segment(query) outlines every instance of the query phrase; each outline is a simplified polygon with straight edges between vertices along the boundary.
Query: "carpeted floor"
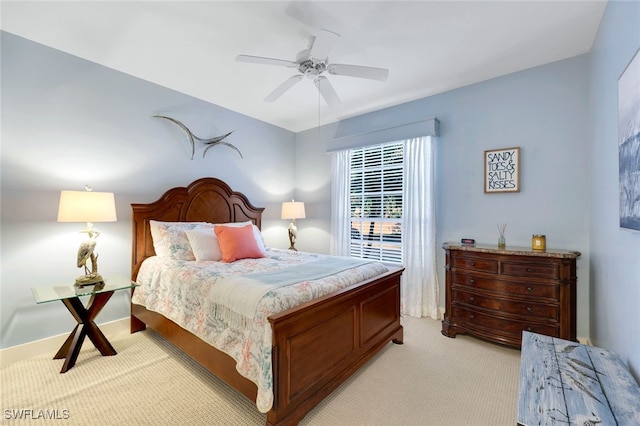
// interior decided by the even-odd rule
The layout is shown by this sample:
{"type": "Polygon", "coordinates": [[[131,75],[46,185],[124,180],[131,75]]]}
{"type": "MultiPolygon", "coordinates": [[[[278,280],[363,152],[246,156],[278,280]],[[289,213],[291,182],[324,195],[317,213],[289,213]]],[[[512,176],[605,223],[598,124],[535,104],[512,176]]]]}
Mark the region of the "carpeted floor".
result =
{"type": "MultiPolygon", "coordinates": [[[[119,355],[103,358],[90,342],[86,342],[75,366],[65,374],[59,374],[63,360],[51,360],[53,354],[17,362],[2,368],[0,376],[2,410],[1,425],[20,425],[263,425],[267,416],[258,412],[254,404],[218,380],[155,333],[148,331],[131,335],[121,334],[109,338],[119,355]]],[[[441,322],[432,320],[406,317],[402,321],[405,328],[404,346],[391,344],[307,415],[300,425],[435,425],[442,426],[488,425],[515,425],[516,419],[520,352],[466,336],[449,339],[440,334],[441,322]]]]}

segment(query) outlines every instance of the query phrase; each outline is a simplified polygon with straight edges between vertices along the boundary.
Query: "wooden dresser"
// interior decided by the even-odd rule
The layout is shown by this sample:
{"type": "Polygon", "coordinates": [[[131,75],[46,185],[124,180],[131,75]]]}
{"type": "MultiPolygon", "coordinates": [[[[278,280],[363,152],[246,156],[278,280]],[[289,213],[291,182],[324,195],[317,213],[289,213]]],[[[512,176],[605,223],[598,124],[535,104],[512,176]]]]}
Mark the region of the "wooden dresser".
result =
{"type": "Polygon", "coordinates": [[[445,242],[446,299],[445,314],[442,324],[442,335],[454,337],[459,333],[465,333],[508,346],[520,347],[523,330],[572,341],[576,341],[576,260],[580,253],[573,251],[550,250],[540,251],[519,247],[508,247],[500,250],[495,246],[482,245],[468,246],[445,242]]]}

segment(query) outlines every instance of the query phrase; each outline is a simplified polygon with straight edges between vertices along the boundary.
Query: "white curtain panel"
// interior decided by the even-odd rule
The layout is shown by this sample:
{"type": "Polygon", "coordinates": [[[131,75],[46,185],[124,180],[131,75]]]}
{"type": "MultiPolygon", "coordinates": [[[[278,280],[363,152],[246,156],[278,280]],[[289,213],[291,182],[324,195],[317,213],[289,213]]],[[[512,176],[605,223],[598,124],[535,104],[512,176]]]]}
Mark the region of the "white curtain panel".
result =
{"type": "Polygon", "coordinates": [[[349,149],[341,151],[336,151],[331,153],[331,167],[332,171],[331,190],[331,223],[330,254],[338,256],[349,256],[350,252],[349,248],[350,238],[351,221],[349,204],[350,194],[350,185],[349,174],[351,157],[349,149]]]}
{"type": "Polygon", "coordinates": [[[434,157],[433,137],[412,138],[405,141],[404,152],[405,157],[403,206],[404,226],[402,237],[405,270],[402,277],[401,286],[401,293],[402,313],[414,317],[430,317],[434,319],[439,319],[438,304],[439,299],[436,258],[435,198],[434,157]]]}

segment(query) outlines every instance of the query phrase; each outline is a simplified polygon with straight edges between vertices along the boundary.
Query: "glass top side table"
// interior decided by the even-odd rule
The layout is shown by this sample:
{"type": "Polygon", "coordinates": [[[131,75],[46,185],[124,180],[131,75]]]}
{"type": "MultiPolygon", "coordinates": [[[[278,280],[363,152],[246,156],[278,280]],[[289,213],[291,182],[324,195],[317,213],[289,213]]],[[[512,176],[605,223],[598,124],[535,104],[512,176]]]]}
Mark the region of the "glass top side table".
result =
{"type": "Polygon", "coordinates": [[[126,277],[115,276],[106,278],[103,283],[79,287],[74,284],[32,288],[33,293],[36,303],[40,304],[59,300],[66,306],[78,323],[55,355],[53,359],[66,359],[60,372],[64,373],[74,366],[84,340],[87,336],[103,356],[116,355],[116,351],[95,323],[94,320],[111,297],[115,291],[134,288],[138,285],[126,277]],[[80,299],[81,296],[91,296],[85,308],[80,299]]]}

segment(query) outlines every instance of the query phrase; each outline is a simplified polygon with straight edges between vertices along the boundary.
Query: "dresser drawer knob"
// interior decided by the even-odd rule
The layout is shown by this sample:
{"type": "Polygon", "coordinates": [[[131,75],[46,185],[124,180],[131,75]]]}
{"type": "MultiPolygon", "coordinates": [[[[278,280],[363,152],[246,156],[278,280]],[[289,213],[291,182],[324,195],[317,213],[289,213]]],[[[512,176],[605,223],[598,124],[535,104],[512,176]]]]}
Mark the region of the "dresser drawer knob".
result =
{"type": "Polygon", "coordinates": [[[475,300],[475,297],[471,296],[470,298],[469,296],[469,301],[472,302],[475,300]]]}
{"type": "Polygon", "coordinates": [[[533,309],[532,308],[528,306],[526,309],[528,312],[532,312],[533,309]]]}
{"type": "Polygon", "coordinates": [[[532,328],[529,326],[525,329],[530,332],[532,331],[532,328]]]}
{"type": "Polygon", "coordinates": [[[470,284],[474,284],[475,282],[475,280],[474,279],[470,279],[469,282],[470,284]]]}
{"type": "Polygon", "coordinates": [[[475,266],[475,262],[471,262],[470,264],[471,266],[475,266]]]}
{"type": "Polygon", "coordinates": [[[533,288],[531,287],[527,287],[527,291],[530,292],[534,291],[533,290],[533,288]]]}
{"type": "Polygon", "coordinates": [[[473,315],[472,313],[469,318],[472,319],[476,318],[475,317],[474,313],[473,315]]]}
{"type": "Polygon", "coordinates": [[[533,272],[533,269],[531,268],[527,268],[527,272],[533,272]]]}

